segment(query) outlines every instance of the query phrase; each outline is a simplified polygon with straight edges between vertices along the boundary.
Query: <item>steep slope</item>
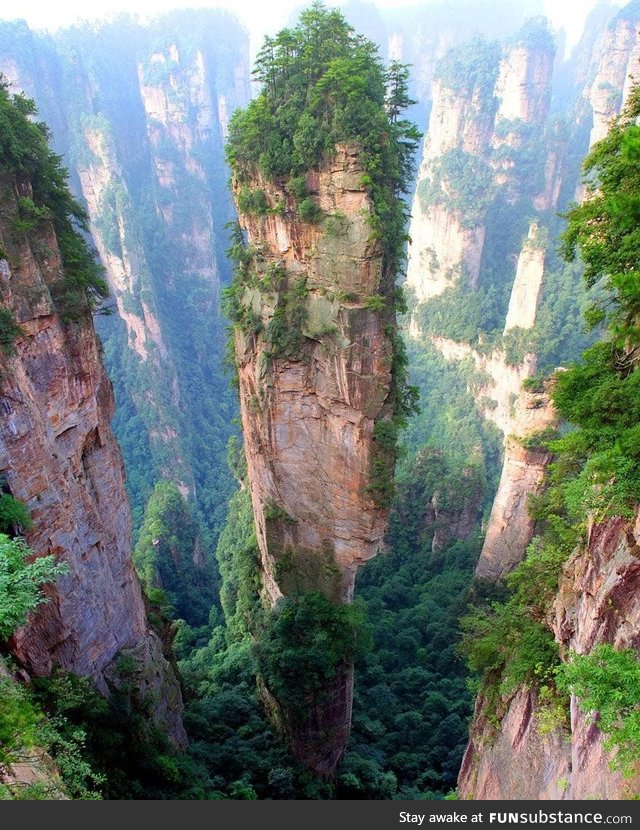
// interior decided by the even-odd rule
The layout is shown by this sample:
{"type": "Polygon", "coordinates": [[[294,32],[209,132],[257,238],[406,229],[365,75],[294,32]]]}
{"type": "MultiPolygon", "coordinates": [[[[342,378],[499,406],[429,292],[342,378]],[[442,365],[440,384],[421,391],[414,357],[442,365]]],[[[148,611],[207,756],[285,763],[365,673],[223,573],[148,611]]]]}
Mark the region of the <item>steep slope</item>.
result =
{"type": "Polygon", "coordinates": [[[550,443],[539,440],[540,450],[554,452],[554,463],[541,495],[538,479],[518,497],[539,496],[532,503],[538,533],[528,550],[529,532],[509,550],[496,547],[496,525],[490,525],[478,571],[491,580],[501,577],[518,558],[524,560],[507,581],[511,593],[504,602],[476,611],[467,621],[467,649],[472,665],[484,675],[458,786],[463,798],[636,798],[639,786],[637,741],[633,735],[638,697],[640,627],[637,602],[639,509],[640,494],[634,474],[638,453],[628,437],[637,427],[637,293],[627,288],[635,266],[637,223],[617,207],[636,198],[639,165],[629,148],[637,138],[638,88],[629,92],[629,107],[585,162],[585,203],[570,210],[566,239],[568,255],[583,257],[587,282],[603,279],[603,294],[596,303],[608,328],[604,340],[585,352],[579,364],[557,373],[552,394],[559,415],[575,426],[565,437],[550,443]],[[503,642],[503,656],[497,657],[486,623],[503,642]],[[517,623],[512,637],[503,629],[507,616],[517,623]],[[497,552],[492,563],[490,555],[489,543],[497,552]]]}
{"type": "Polygon", "coordinates": [[[174,481],[209,531],[217,534],[233,487],[223,459],[235,406],[221,370],[225,324],[219,310],[220,287],[231,277],[223,251],[226,245],[225,224],[234,214],[226,186],[223,151],[229,113],[248,100],[247,36],[235,18],[223,12],[195,11],[166,15],[146,27],[129,20],[59,32],[53,40],[21,30],[19,38],[9,23],[0,29],[0,68],[16,86],[34,96],[44,115],[52,121],[56,145],[74,173],[73,183],[88,208],[92,231],[116,304],[118,317],[100,323],[107,365],[120,405],[113,425],[123,449],[136,526],[158,478],[174,481]]]}
{"type": "MultiPolygon", "coordinates": [[[[130,544],[131,518],[125,489],[121,456],[108,422],[113,414],[113,393],[101,360],[100,348],[89,314],[91,296],[104,292],[90,257],[70,223],[75,210],[54,160],[37,128],[15,127],[19,137],[16,145],[9,130],[1,172],[0,269],[4,345],[1,372],[0,466],[5,490],[26,504],[35,525],[26,538],[36,555],[52,554],[68,564],[68,573],[46,591],[49,599],[12,638],[11,649],[28,671],[38,675],[48,674],[55,664],[79,674],[92,676],[103,692],[118,682],[117,657],[125,651],[134,659],[136,683],[148,695],[153,719],[180,745],[186,740],[181,720],[182,701],[179,686],[156,635],[148,627],[140,586],[132,566],[130,544]]],[[[2,89],[4,112],[24,111],[26,104],[13,104],[2,89]]]]}
{"type": "Polygon", "coordinates": [[[232,120],[228,153],[234,173],[233,186],[247,245],[239,228],[234,247],[237,268],[228,308],[235,323],[235,350],[248,472],[260,556],[264,603],[271,610],[263,633],[256,631],[263,656],[264,693],[286,730],[293,753],[316,773],[329,777],[343,752],[350,729],[355,637],[349,610],[357,569],[381,549],[391,499],[396,437],[402,419],[411,407],[412,392],[405,390],[405,358],[396,334],[394,279],[401,247],[404,212],[399,195],[406,187],[416,131],[397,117],[407,103],[405,69],[395,67],[387,77],[368,43],[357,38],[340,14],[316,5],[302,15],[298,28],[282,32],[259,56],[258,69],[265,86],[259,98],[232,120]],[[309,664],[309,678],[293,678],[285,661],[299,649],[302,662],[313,646],[290,641],[315,636],[330,624],[334,642],[319,661],[328,665],[314,682],[318,669],[309,664]],[[294,64],[291,72],[277,62],[287,54],[294,64]],[[384,151],[378,163],[372,154],[382,141],[384,151]],[[307,615],[311,618],[301,631],[296,627],[307,615]],[[313,34],[313,50],[305,45],[313,34]]]}

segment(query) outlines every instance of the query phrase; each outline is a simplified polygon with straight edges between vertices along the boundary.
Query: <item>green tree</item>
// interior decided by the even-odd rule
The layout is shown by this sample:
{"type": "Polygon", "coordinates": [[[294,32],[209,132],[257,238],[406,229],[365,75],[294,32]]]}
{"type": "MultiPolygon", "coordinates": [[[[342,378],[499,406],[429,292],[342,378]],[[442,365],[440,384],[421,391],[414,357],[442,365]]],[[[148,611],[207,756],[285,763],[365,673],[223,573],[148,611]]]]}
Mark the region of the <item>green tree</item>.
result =
{"type": "Polygon", "coordinates": [[[583,165],[585,176],[585,198],[581,205],[573,207],[566,215],[568,225],[564,237],[564,253],[571,261],[578,253],[585,266],[585,279],[590,286],[602,279],[608,295],[604,301],[592,309],[590,319],[593,324],[607,320],[615,344],[622,347],[627,343],[637,346],[640,342],[639,316],[640,312],[640,127],[635,123],[640,111],[640,86],[633,89],[623,113],[612,125],[607,136],[595,145],[583,165]]]}
{"type": "Polygon", "coordinates": [[[0,639],[5,639],[26,622],[29,612],[47,600],[40,589],[43,585],[53,583],[59,576],[67,571],[66,564],[56,563],[54,555],[39,557],[30,562],[26,561],[33,554],[23,539],[12,539],[4,534],[0,534],[0,639]]]}

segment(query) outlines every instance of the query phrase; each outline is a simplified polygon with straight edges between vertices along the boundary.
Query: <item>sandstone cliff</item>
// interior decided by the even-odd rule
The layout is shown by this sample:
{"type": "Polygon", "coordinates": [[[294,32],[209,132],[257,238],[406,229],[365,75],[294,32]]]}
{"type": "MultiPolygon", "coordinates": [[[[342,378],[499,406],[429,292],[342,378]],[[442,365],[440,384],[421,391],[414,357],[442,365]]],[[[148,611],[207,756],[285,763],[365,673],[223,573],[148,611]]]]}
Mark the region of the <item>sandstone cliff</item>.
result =
{"type": "Polygon", "coordinates": [[[591,146],[606,136],[610,123],[622,110],[630,92],[633,76],[637,76],[640,57],[640,35],[637,17],[634,13],[632,4],[628,4],[609,25],[596,47],[597,68],[591,85],[584,90],[591,107],[593,121],[589,144],[591,146]]]}
{"type": "MultiPolygon", "coordinates": [[[[538,690],[533,687],[519,689],[500,703],[500,725],[491,724],[487,716],[487,701],[479,697],[469,742],[459,777],[460,798],[485,799],[624,799],[636,797],[640,784],[640,775],[625,778],[610,767],[611,754],[604,749],[602,733],[580,707],[575,697],[571,696],[567,726],[549,728],[545,719],[545,705],[540,702],[538,690]]],[[[620,649],[629,647],[637,649],[640,642],[640,616],[637,598],[640,585],[640,567],[637,553],[640,524],[640,513],[633,523],[616,518],[591,527],[585,547],[577,550],[564,567],[550,622],[564,660],[570,653],[589,654],[597,644],[608,643],[620,649]]]]}
{"type": "Polygon", "coordinates": [[[25,503],[35,524],[27,539],[35,555],[52,554],[69,565],[69,572],[45,590],[49,600],[32,614],[27,625],[15,633],[10,647],[29,672],[44,676],[55,664],[75,673],[92,676],[103,692],[108,692],[110,683],[117,683],[116,657],[126,648],[136,658],[139,687],[149,693],[154,718],[179,745],[186,740],[181,720],[182,701],[179,685],[162,652],[161,642],[148,628],[140,587],[131,562],[130,539],[131,522],[120,453],[109,425],[114,406],[112,390],[101,360],[100,347],[90,320],[64,325],[53,304],[49,288],[61,277],[62,264],[53,225],[41,220],[36,231],[16,233],[17,197],[29,198],[29,183],[4,180],[2,191],[3,216],[0,225],[0,286],[2,307],[12,311],[23,332],[16,340],[16,356],[3,357],[0,375],[3,408],[0,417],[0,471],[11,494],[25,503]]]}
{"type": "MultiPolygon", "coordinates": [[[[293,198],[255,173],[248,186],[264,193],[272,215],[240,214],[241,225],[247,229],[249,248],[257,256],[240,302],[254,316],[250,330],[235,329],[243,431],[260,554],[265,600],[271,606],[280,597],[318,589],[336,604],[351,601],[357,568],[379,551],[386,527],[388,509],[374,499],[374,472],[389,481],[394,463],[376,443],[375,426],[391,417],[390,404],[393,320],[388,309],[374,304],[385,290],[381,244],[371,240],[367,220],[373,208],[362,182],[362,169],[356,150],[339,144],[333,157],[307,175],[307,186],[326,217],[317,225],[301,221],[293,198]],[[279,320],[287,327],[288,347],[273,331],[279,320]]],[[[326,704],[310,714],[305,732],[291,735],[292,750],[317,772],[330,773],[344,748],[349,729],[352,695],[351,669],[337,677],[326,704]]]]}
{"type": "MultiPolygon", "coordinates": [[[[465,284],[475,287],[478,282],[486,236],[486,213],[498,192],[511,204],[523,198],[531,185],[517,161],[518,152],[537,143],[547,121],[551,92],[554,52],[550,37],[542,30],[535,41],[518,35],[500,51],[491,45],[476,41],[452,51],[439,65],[433,87],[433,102],[411,218],[407,284],[413,288],[419,302],[425,302],[464,279],[465,284]]],[[[531,198],[536,210],[547,210],[557,203],[562,173],[562,147],[552,141],[544,166],[544,188],[531,198]]]]}
{"type": "MultiPolygon", "coordinates": [[[[461,84],[455,73],[462,70],[454,66],[451,71],[434,81],[432,90],[433,102],[416,192],[413,200],[410,233],[411,240],[407,270],[407,285],[415,290],[418,300],[422,302],[440,294],[446,288],[459,280],[464,269],[471,284],[476,284],[479,273],[484,237],[484,227],[481,221],[473,224],[465,223],[462,215],[446,204],[425,195],[427,190],[435,186],[438,179],[447,177],[438,168],[438,161],[449,152],[457,149],[470,156],[485,157],[492,137],[496,105],[491,81],[487,87],[484,76],[461,84]]],[[[442,186],[445,193],[450,185],[445,180],[442,186]]]]}
{"type": "Polygon", "coordinates": [[[220,282],[229,279],[224,225],[233,217],[224,170],[223,147],[230,113],[249,99],[248,38],[236,19],[221,11],[193,11],[164,16],[147,25],[122,20],[93,27],[77,27],[48,39],[21,26],[19,38],[11,36],[9,23],[0,27],[0,66],[16,88],[35,98],[41,115],[52,126],[54,145],[72,172],[72,185],[87,207],[95,240],[120,318],[96,322],[105,346],[105,360],[120,403],[114,425],[127,465],[129,493],[138,523],[157,479],[173,480],[186,498],[217,526],[232,487],[224,459],[224,446],[232,429],[233,399],[221,370],[225,325],[219,309],[220,282]]]}
{"type": "Polygon", "coordinates": [[[546,389],[539,392],[527,392],[521,390],[514,408],[513,429],[515,433],[507,434],[505,438],[504,459],[500,482],[495,496],[482,550],[475,571],[475,578],[496,582],[512,570],[522,559],[533,536],[535,523],[529,514],[528,505],[529,496],[539,494],[551,455],[536,443],[536,434],[556,426],[557,418],[546,389]]]}

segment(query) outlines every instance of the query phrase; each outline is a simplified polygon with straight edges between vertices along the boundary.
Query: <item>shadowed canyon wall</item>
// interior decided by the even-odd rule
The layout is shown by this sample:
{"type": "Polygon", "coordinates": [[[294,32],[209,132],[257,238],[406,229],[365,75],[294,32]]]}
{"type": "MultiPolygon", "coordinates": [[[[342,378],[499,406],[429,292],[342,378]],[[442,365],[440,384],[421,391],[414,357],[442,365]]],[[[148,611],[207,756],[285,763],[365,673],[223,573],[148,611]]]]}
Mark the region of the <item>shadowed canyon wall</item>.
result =
{"type": "Polygon", "coordinates": [[[74,673],[91,676],[104,694],[119,683],[117,659],[125,650],[133,659],[135,684],[148,699],[153,720],[180,746],[187,741],[181,720],[182,696],[172,668],[164,657],[159,637],[149,629],[140,586],[131,561],[131,516],[124,485],[122,458],[109,424],[114,406],[112,388],[102,363],[100,346],[88,314],[64,323],[52,299],[52,293],[65,273],[54,226],[46,219],[18,231],[21,213],[34,195],[29,181],[22,176],[3,177],[1,184],[2,218],[0,222],[0,295],[3,309],[12,314],[20,329],[15,342],[15,354],[1,357],[2,411],[0,417],[0,469],[6,490],[25,504],[34,523],[26,538],[35,555],[53,555],[68,566],[68,572],[45,590],[48,601],[31,614],[28,624],[15,632],[9,645],[21,664],[34,675],[47,675],[55,664],[74,673]]]}
{"type": "Polygon", "coordinates": [[[248,100],[248,38],[236,19],[224,12],[171,13],[146,27],[125,18],[111,24],[60,31],[54,39],[30,32],[23,23],[0,26],[0,69],[15,86],[34,98],[72,172],[72,184],[86,204],[94,240],[107,274],[118,315],[99,323],[108,371],[113,379],[119,404],[113,424],[124,454],[136,526],[157,479],[174,481],[209,531],[217,534],[233,485],[224,460],[235,404],[222,370],[225,325],[219,306],[220,289],[231,278],[224,254],[226,243],[225,223],[233,217],[222,150],[230,113],[248,100]]]}

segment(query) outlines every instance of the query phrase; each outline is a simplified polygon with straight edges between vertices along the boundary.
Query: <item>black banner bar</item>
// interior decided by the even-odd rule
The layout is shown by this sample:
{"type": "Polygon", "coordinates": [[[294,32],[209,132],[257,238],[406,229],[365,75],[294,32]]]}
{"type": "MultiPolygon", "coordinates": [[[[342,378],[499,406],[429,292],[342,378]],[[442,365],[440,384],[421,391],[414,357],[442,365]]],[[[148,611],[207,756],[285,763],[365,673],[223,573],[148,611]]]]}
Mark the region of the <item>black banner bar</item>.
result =
{"type": "Polygon", "coordinates": [[[502,827],[541,828],[549,830],[568,825],[593,829],[613,826],[640,829],[640,801],[575,801],[210,801],[188,802],[184,801],[22,802],[0,802],[0,826],[13,822],[35,821],[44,827],[60,820],[66,829],[76,824],[86,830],[88,824],[113,827],[113,823],[130,820],[140,827],[170,827],[176,830],[183,830],[197,822],[197,826],[217,830],[236,827],[241,830],[329,830],[412,830],[418,828],[429,830],[437,826],[497,830],[502,827]]]}

